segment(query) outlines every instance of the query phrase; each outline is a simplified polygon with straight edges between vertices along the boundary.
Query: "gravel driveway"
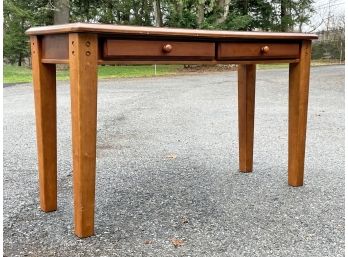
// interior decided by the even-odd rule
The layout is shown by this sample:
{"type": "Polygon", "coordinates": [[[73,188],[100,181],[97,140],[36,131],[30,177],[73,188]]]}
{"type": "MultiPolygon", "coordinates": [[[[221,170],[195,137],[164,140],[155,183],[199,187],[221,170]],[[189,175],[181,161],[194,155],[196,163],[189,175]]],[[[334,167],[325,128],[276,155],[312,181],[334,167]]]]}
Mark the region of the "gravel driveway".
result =
{"type": "Polygon", "coordinates": [[[257,71],[254,165],[254,173],[244,174],[238,172],[236,72],[228,72],[155,78],[104,80],[99,82],[96,205],[96,236],[81,240],[73,235],[70,97],[68,82],[59,82],[58,91],[58,212],[44,213],[38,209],[38,183],[33,96],[32,85],[26,84],[4,87],[4,255],[9,256],[186,256],[263,256],[344,256],[344,66],[312,67],[304,187],[292,188],[287,185],[287,155],[288,71],[284,69],[257,71]],[[175,247],[172,242],[181,242],[181,246],[175,247]]]}

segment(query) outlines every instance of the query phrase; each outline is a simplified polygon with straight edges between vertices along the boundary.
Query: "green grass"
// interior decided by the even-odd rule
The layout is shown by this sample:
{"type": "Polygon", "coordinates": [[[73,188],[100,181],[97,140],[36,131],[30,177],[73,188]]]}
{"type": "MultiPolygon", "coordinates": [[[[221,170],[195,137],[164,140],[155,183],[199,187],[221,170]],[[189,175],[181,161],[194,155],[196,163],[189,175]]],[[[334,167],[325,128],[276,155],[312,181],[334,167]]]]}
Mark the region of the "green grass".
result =
{"type": "MultiPolygon", "coordinates": [[[[154,65],[137,65],[132,66],[99,66],[98,71],[98,78],[117,78],[138,77],[148,77],[155,76],[155,69],[154,65]]],[[[156,75],[158,76],[162,75],[175,74],[184,66],[180,65],[157,65],[156,71],[156,75]]]]}
{"type": "MultiPolygon", "coordinates": [[[[130,66],[98,66],[98,78],[106,79],[109,78],[115,78],[146,77],[155,76],[155,72],[154,65],[134,65],[130,66]]],[[[3,71],[4,83],[17,83],[32,82],[32,76],[31,69],[26,67],[21,67],[10,65],[3,65],[3,71]]],[[[163,75],[176,74],[184,66],[180,65],[157,65],[157,76],[163,75]]],[[[57,69],[57,80],[69,80],[69,73],[67,69],[57,69]]]]}
{"type": "Polygon", "coordinates": [[[288,67],[288,64],[286,63],[282,63],[278,64],[257,64],[257,69],[275,69],[284,68],[288,67]]]}
{"type": "Polygon", "coordinates": [[[23,67],[14,66],[10,65],[5,65],[4,63],[3,68],[3,79],[4,83],[9,83],[24,82],[28,82],[32,80],[31,74],[31,70],[27,68],[23,67]]]}
{"type": "MultiPolygon", "coordinates": [[[[276,64],[257,64],[257,69],[271,69],[288,68],[289,64],[283,63],[279,63],[281,64],[274,63],[276,64]]],[[[311,66],[332,65],[335,64],[339,64],[339,60],[312,60],[311,62],[311,66]]]]}
{"type": "MultiPolygon", "coordinates": [[[[104,79],[113,78],[124,78],[147,77],[155,76],[154,65],[130,65],[128,66],[98,66],[98,78],[104,79]]],[[[4,83],[20,83],[24,82],[27,83],[32,81],[31,69],[26,67],[21,67],[10,65],[4,65],[3,68],[4,68],[3,73],[4,83]]],[[[183,65],[157,65],[157,76],[175,74],[184,72],[183,65]]],[[[69,80],[69,73],[67,68],[63,69],[62,66],[58,66],[57,73],[57,80],[69,80]]],[[[268,69],[287,68],[289,64],[258,64],[257,67],[259,69],[268,69]]],[[[312,66],[317,66],[321,65],[334,64],[334,62],[329,62],[326,60],[312,60],[312,66]]]]}

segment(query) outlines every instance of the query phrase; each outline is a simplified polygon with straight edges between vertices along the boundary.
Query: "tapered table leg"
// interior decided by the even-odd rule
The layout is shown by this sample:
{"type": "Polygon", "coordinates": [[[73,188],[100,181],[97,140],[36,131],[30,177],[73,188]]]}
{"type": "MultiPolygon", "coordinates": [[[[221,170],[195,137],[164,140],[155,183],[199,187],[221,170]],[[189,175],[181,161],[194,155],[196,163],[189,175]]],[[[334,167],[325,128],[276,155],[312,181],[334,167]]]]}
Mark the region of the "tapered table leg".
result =
{"type": "Polygon", "coordinates": [[[73,162],[73,178],[74,200],[74,214],[75,234],[79,237],[87,237],[94,234],[94,217],[95,195],[96,152],[96,137],[97,115],[97,37],[95,34],[71,33],[69,36],[69,54],[70,76],[71,87],[72,119],[73,162]]]}
{"type": "Polygon", "coordinates": [[[238,67],[238,112],[239,134],[239,168],[241,172],[252,172],[253,166],[253,148],[254,126],[255,98],[255,90],[256,68],[256,64],[240,64],[238,67]]]}
{"type": "Polygon", "coordinates": [[[41,63],[41,40],[36,36],[31,36],[30,40],[32,56],[32,67],[34,91],[35,103],[36,125],[37,141],[38,152],[39,174],[40,208],[46,212],[55,211],[57,208],[57,144],[56,121],[56,64],[45,64],[41,63]]]}
{"type": "Polygon", "coordinates": [[[300,60],[298,63],[291,63],[289,69],[289,133],[288,156],[288,183],[292,186],[299,186],[303,185],[304,175],[305,146],[306,136],[307,115],[308,103],[309,81],[311,54],[311,41],[302,41],[300,60]]]}

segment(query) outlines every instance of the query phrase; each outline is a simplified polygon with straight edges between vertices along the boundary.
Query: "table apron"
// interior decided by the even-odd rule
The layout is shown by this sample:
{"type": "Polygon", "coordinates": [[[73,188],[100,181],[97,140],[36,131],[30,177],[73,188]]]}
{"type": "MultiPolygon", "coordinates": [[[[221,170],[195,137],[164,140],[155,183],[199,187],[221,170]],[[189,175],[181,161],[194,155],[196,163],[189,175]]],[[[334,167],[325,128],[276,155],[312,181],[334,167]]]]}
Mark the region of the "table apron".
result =
{"type": "MultiPolygon", "coordinates": [[[[218,41],[190,41],[182,39],[165,39],[161,38],[148,40],[142,40],[128,39],[111,37],[99,36],[98,45],[98,64],[232,64],[255,63],[294,63],[299,62],[300,50],[301,42],[285,40],[279,41],[270,40],[256,41],[236,40],[232,42],[218,41]],[[267,48],[267,53],[262,50],[267,48]],[[170,50],[165,49],[166,47],[170,50]]],[[[69,64],[69,34],[40,35],[42,42],[42,63],[69,64]]]]}

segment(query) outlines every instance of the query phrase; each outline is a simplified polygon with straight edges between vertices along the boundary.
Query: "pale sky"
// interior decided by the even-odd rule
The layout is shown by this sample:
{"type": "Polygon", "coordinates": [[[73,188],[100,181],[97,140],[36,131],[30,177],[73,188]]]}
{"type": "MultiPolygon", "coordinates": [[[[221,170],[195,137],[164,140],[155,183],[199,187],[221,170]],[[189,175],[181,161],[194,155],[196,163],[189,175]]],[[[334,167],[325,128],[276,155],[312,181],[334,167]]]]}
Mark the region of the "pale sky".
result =
{"type": "Polygon", "coordinates": [[[311,20],[311,24],[308,26],[309,25],[304,26],[303,31],[304,32],[309,32],[313,30],[317,31],[326,28],[327,24],[332,25],[337,17],[345,14],[345,9],[346,7],[345,0],[315,0],[314,3],[314,7],[316,12],[313,16],[311,20]]]}

